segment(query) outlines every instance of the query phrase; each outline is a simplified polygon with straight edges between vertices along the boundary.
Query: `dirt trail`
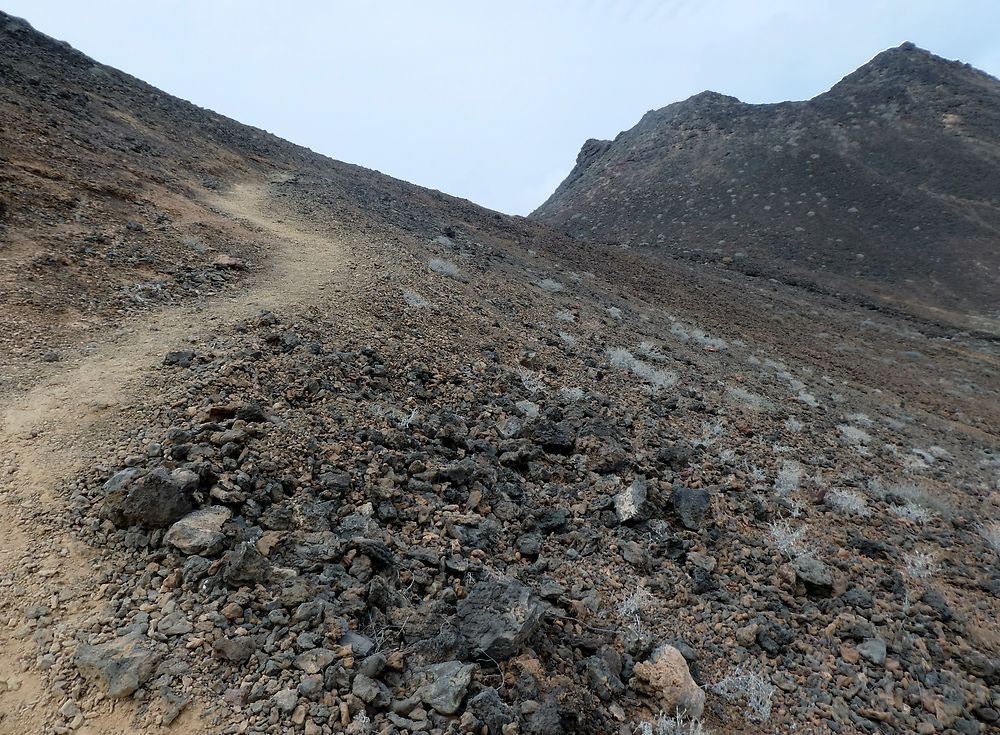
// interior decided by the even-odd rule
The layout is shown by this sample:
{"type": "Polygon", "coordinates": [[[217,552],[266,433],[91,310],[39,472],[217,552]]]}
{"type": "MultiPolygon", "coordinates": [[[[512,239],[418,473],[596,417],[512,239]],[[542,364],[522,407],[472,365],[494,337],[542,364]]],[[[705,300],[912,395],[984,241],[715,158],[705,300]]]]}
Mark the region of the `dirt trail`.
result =
{"type": "MultiPolygon", "coordinates": [[[[91,565],[87,548],[66,534],[54,533],[44,519],[61,511],[59,488],[101,448],[103,438],[127,427],[128,408],[139,405],[145,396],[143,377],[161,361],[164,353],[187,342],[201,343],[215,327],[269,309],[302,303],[344,277],[348,260],[340,243],[308,230],[309,224],[286,212],[275,213],[266,184],[250,183],[234,187],[226,195],[210,200],[208,204],[272,240],[268,265],[237,295],[221,296],[205,305],[163,308],[132,324],[118,338],[104,337],[107,341],[93,353],[76,362],[56,366],[25,394],[9,397],[0,404],[0,672],[0,735],[42,732],[44,718],[61,705],[39,706],[44,694],[39,675],[27,662],[35,660],[34,643],[19,633],[27,598],[22,586],[43,586],[62,597],[54,615],[56,623],[80,618],[97,609],[102,601],[92,598],[91,565]]],[[[75,732],[112,734],[132,732],[127,706],[115,708],[103,702],[101,712],[75,732]]],[[[189,712],[182,731],[195,732],[200,729],[189,712]]]]}

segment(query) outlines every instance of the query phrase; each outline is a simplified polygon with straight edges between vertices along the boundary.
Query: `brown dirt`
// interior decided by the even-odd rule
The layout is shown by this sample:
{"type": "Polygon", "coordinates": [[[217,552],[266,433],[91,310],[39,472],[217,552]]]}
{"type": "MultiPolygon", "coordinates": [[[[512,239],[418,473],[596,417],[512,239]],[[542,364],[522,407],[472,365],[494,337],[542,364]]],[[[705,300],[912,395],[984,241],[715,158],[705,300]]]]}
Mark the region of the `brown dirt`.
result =
{"type": "MultiPolygon", "coordinates": [[[[277,217],[270,206],[267,183],[249,182],[235,186],[223,196],[214,196],[206,203],[272,240],[272,254],[265,269],[236,297],[219,299],[198,307],[164,308],[148,313],[117,332],[94,337],[101,345],[94,353],[74,363],[58,364],[44,372],[30,391],[6,397],[0,416],[0,530],[0,573],[21,569],[28,558],[44,571],[44,583],[54,591],[64,589],[77,602],[62,623],[86,617],[102,601],[89,595],[91,550],[70,537],[50,538],[52,529],[39,520],[38,510],[57,512],[62,505],[59,490],[106,441],[128,424],[130,410],[150,397],[143,378],[161,361],[167,346],[184,341],[202,342],[215,326],[267,310],[307,302],[315,293],[339,282],[349,264],[342,244],[306,230],[310,226],[292,213],[277,217]]],[[[25,670],[30,654],[27,644],[14,640],[9,630],[0,630],[0,672],[5,672],[6,684],[0,678],[0,735],[40,732],[48,710],[38,705],[44,693],[39,679],[14,673],[25,670]]],[[[132,733],[127,704],[110,705],[78,731],[84,735],[132,733]]],[[[21,606],[19,589],[0,588],[0,610],[17,611],[21,606]]],[[[206,731],[189,713],[181,731],[193,733],[206,731]]]]}

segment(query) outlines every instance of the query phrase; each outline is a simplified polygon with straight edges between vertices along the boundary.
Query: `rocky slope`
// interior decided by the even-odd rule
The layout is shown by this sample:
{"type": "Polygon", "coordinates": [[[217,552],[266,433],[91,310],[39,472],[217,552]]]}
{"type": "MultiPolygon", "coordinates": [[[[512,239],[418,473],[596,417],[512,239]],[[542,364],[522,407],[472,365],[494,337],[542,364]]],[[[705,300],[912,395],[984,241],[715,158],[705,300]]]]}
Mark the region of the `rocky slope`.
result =
{"type": "Polygon", "coordinates": [[[881,306],[996,332],[1000,296],[1000,82],[981,72],[906,44],[882,53],[824,93],[809,101],[754,105],[710,91],[646,114],[637,125],[610,141],[587,141],[570,176],[532,216],[565,232],[613,245],[633,246],[659,256],[724,261],[737,269],[849,294],[881,306]]]}
{"type": "Polygon", "coordinates": [[[32,327],[0,344],[4,378],[0,440],[0,733],[406,733],[859,732],[987,732],[998,723],[999,457],[996,344],[800,288],[684,261],[651,262],[634,251],[615,251],[322,157],[172,98],[1,16],[2,102],[21,122],[4,128],[3,320],[32,327]],[[91,181],[126,182],[131,198],[90,187],[91,181]],[[33,261],[40,252],[67,257],[53,266],[33,261]]]}

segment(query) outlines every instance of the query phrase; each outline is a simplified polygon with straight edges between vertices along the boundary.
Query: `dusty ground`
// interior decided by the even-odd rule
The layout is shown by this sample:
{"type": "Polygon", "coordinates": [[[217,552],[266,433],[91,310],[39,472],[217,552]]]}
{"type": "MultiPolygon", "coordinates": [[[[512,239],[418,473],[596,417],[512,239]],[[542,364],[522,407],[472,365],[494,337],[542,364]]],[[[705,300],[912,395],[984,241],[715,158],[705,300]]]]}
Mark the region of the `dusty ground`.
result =
{"type": "MultiPolygon", "coordinates": [[[[69,630],[104,610],[108,598],[93,589],[93,569],[113,562],[119,552],[96,550],[66,526],[65,486],[79,476],[113,472],[114,446],[145,430],[174,390],[174,379],[157,367],[170,349],[221,349],[219,341],[236,323],[266,311],[348,321],[342,340],[364,339],[366,319],[384,320],[382,304],[408,282],[435,304],[433,317],[370,338],[395,340],[412,331],[432,361],[440,359],[433,344],[474,346],[489,334],[461,326],[482,307],[505,308],[500,301],[528,307],[515,280],[527,283],[552,270],[553,261],[530,261],[538,256],[495,253],[487,271],[468,277],[478,269],[475,258],[458,258],[465,273],[456,287],[413,283],[432,249],[396,251],[396,264],[386,270],[384,244],[354,240],[323,216],[307,218],[296,212],[304,194],[284,175],[269,181],[237,184],[225,196],[213,196],[207,203],[274,247],[272,258],[241,287],[239,296],[201,301],[197,306],[160,308],[124,324],[82,358],[40,367],[37,385],[28,393],[9,397],[1,435],[6,461],[2,523],[9,543],[4,547],[2,608],[14,614],[4,637],[3,653],[13,674],[2,700],[9,713],[1,726],[13,733],[40,731],[50,722],[62,696],[88,703],[85,732],[131,732],[149,719],[127,704],[93,698],[94,691],[56,678],[43,687],[31,660],[32,643],[17,613],[29,601],[56,600],[58,624],[69,630]],[[39,587],[26,592],[20,585],[29,575],[39,587]],[[498,284],[480,288],[479,280],[498,284]]],[[[544,293],[521,317],[507,323],[529,325],[558,309],[549,299],[562,300],[584,325],[609,301],[634,314],[601,338],[625,342],[644,334],[661,341],[668,338],[672,313],[614,294],[595,281],[566,299],[544,293]]],[[[694,344],[694,352],[678,345],[669,360],[680,367],[686,383],[700,371],[702,391],[712,383],[708,375],[724,376],[747,389],[736,401],[754,400],[755,391],[773,398],[775,385],[749,375],[753,361],[737,368],[733,346],[706,352],[694,344]]],[[[222,722],[216,703],[195,685],[193,698],[173,727],[210,732],[222,722]],[[212,724],[198,723],[206,706],[212,714],[212,724]]],[[[838,387],[857,401],[893,414],[904,402],[872,391],[859,377],[853,384],[841,380],[838,387]]],[[[495,344],[514,364],[533,341],[528,328],[499,331],[495,344]]],[[[952,433],[969,452],[971,442],[995,440],[964,424],[952,433]]],[[[925,483],[947,493],[940,481],[962,473],[958,466],[932,470],[925,483]]],[[[686,480],[694,486],[724,478],[705,464],[686,480]]],[[[967,606],[965,614],[986,624],[996,607],[982,600],[982,613],[967,606]]],[[[676,424],[677,437],[700,435],[705,423],[676,424]]],[[[735,425],[750,431],[762,417],[756,407],[735,425]]],[[[960,513],[968,501],[958,496],[942,502],[960,513]]],[[[621,589],[603,561],[597,576],[621,589]]],[[[980,635],[975,645],[994,651],[997,642],[980,635]]],[[[929,414],[924,417],[943,429],[949,419],[929,414]]],[[[728,716],[719,711],[715,726],[725,732],[728,716]]],[[[973,350],[971,365],[990,360],[973,350]]],[[[748,460],[771,462],[751,449],[748,460]]],[[[911,426],[909,441],[924,433],[911,426]]],[[[851,450],[845,447],[843,459],[850,462],[851,450]]],[[[757,335],[752,327],[740,336],[757,335]]],[[[728,443],[739,448],[745,440],[728,443]]]]}
{"type": "Polygon", "coordinates": [[[114,733],[171,731],[242,733],[372,731],[636,732],[671,705],[637,678],[658,644],[675,644],[705,696],[704,725],[712,732],[988,732],[997,723],[999,560],[982,531],[1000,519],[1000,383],[996,342],[703,262],[649,262],[640,255],[569,240],[548,229],[318,156],[168,97],[4,19],[2,104],[24,124],[4,131],[0,268],[0,378],[0,733],[114,733]],[[137,487],[161,470],[196,479],[191,502],[227,514],[217,548],[193,555],[165,540],[163,523],[129,522],[105,482],[127,469],[137,487]],[[523,608],[540,612],[516,650],[485,656],[455,623],[476,591],[517,584],[526,588],[523,608]],[[108,698],[105,686],[82,678],[76,655],[83,647],[117,640],[137,630],[160,666],[131,697],[108,698]],[[770,694],[768,718],[721,686],[739,665],[770,694]],[[415,684],[442,663],[470,676],[441,686],[459,699],[456,711],[415,684]],[[648,494],[634,518],[619,499],[637,485],[648,494]],[[214,264],[221,254],[242,259],[242,269],[214,264]],[[228,657],[228,643],[247,647],[248,658],[228,657]],[[333,656],[314,674],[308,656],[333,656]],[[319,618],[300,608],[304,601],[323,605],[319,618]],[[42,136],[53,119],[68,135],[42,136]],[[187,350],[186,364],[164,357],[187,350]]]}
{"type": "MultiPolygon", "coordinates": [[[[266,184],[253,183],[236,186],[228,196],[210,199],[211,204],[268,237],[273,254],[264,276],[246,284],[237,298],[220,299],[192,308],[162,308],[120,327],[112,336],[97,335],[99,349],[77,361],[62,363],[39,372],[36,385],[24,394],[6,396],[0,426],[0,453],[4,458],[3,503],[0,507],[0,534],[5,539],[0,551],[0,571],[19,581],[4,588],[0,609],[20,607],[25,595],[20,581],[37,568],[46,589],[63,601],[72,601],[62,622],[69,624],[92,615],[104,602],[93,594],[92,551],[65,533],[54,536],[44,517],[60,509],[59,489],[104,447],[108,440],[133,420],[136,407],[153,398],[144,384],[146,374],[162,361],[164,344],[204,342],[215,325],[243,318],[264,309],[276,309],[303,303],[344,279],[349,266],[339,244],[268,216],[265,196],[266,184]]],[[[0,733],[43,732],[48,713],[36,706],[41,696],[36,677],[19,675],[26,647],[6,635],[0,648],[0,670],[9,672],[3,696],[4,714],[0,719],[0,733]]],[[[127,716],[110,711],[89,719],[81,733],[124,733],[133,731],[127,716]]],[[[201,731],[196,719],[189,717],[177,724],[190,732],[201,731]]]]}

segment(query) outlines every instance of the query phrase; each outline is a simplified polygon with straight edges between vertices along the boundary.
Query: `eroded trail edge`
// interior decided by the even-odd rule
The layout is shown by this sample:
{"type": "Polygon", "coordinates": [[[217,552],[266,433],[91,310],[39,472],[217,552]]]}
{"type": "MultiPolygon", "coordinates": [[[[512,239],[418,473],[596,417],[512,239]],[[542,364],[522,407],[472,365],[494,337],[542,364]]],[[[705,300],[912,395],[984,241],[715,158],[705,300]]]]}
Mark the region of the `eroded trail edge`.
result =
{"type": "MultiPolygon", "coordinates": [[[[86,618],[103,606],[101,590],[93,588],[93,552],[52,521],[68,509],[62,486],[88,462],[94,462],[110,439],[129,427],[129,410],[153,398],[144,380],[169,351],[203,343],[216,328],[264,310],[303,304],[342,278],[347,261],[340,241],[310,230],[310,224],[284,211],[276,212],[266,183],[241,183],[208,203],[268,242],[270,256],[261,273],[251,277],[243,290],[201,304],[158,309],[115,335],[103,335],[104,342],[82,359],[57,365],[24,394],[7,397],[0,409],[0,621],[0,735],[42,731],[45,719],[74,695],[55,680],[47,692],[42,671],[51,666],[52,646],[51,628],[86,618]],[[25,623],[25,608],[32,608],[25,623]]],[[[77,733],[131,733],[129,706],[107,700],[83,719],[77,733]]],[[[199,730],[194,712],[186,714],[185,732],[199,730]]]]}

